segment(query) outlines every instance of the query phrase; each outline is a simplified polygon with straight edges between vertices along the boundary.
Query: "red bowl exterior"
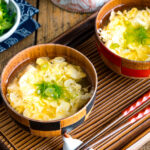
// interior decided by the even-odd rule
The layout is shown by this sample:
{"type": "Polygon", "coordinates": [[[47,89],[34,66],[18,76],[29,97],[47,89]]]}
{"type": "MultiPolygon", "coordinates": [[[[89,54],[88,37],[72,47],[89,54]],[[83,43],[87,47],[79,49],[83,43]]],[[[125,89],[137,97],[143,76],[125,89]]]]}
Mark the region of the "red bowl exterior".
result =
{"type": "MultiPolygon", "coordinates": [[[[134,78],[141,79],[150,78],[150,61],[136,61],[127,59],[119,56],[114,53],[106,47],[99,37],[98,32],[97,34],[97,30],[100,26],[100,23],[105,15],[110,11],[115,8],[118,7],[123,4],[123,0],[118,1],[116,0],[111,0],[111,1],[104,5],[100,11],[99,12],[96,19],[95,29],[96,35],[96,43],[98,51],[106,65],[115,72],[119,74],[130,78],[134,78]]],[[[143,0],[138,0],[137,3],[142,1],[143,0]]],[[[126,3],[124,4],[126,5],[130,2],[126,3]]],[[[148,3],[149,5],[147,6],[150,6],[150,2],[148,3]]]]}

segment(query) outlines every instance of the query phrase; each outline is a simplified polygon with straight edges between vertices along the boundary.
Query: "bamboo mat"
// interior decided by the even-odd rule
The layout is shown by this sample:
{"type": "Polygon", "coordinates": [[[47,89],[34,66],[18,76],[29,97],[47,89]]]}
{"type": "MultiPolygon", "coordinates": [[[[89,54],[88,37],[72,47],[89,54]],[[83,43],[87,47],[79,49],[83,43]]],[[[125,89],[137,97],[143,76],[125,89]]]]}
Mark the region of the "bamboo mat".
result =
{"type": "MultiPolygon", "coordinates": [[[[98,86],[97,95],[94,107],[88,119],[81,125],[70,133],[74,138],[78,138],[84,141],[87,140],[94,135],[108,124],[121,113],[122,110],[129,105],[141,95],[150,89],[150,80],[138,80],[130,79],[120,76],[113,72],[108,68],[105,65],[101,59],[96,49],[96,45],[93,37],[92,37],[76,48],[88,57],[92,61],[96,68],[98,75],[98,81],[99,79],[98,86]]],[[[38,137],[31,135],[27,132],[22,130],[8,115],[4,107],[5,106],[0,105],[0,140],[6,145],[8,149],[28,149],[35,150],[33,149],[46,150],[56,150],[62,148],[62,138],[60,137],[48,138],[44,138],[38,137]]]]}

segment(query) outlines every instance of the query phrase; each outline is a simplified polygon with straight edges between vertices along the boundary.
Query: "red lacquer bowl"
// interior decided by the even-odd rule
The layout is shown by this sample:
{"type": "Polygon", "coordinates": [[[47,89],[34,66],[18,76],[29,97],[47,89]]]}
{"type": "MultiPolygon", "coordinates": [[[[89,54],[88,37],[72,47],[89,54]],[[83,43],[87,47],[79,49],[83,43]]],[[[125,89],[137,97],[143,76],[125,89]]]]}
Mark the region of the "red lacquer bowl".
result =
{"type": "Polygon", "coordinates": [[[150,1],[148,0],[112,0],[105,4],[99,12],[96,19],[95,29],[96,31],[96,39],[98,51],[106,65],[115,72],[121,75],[131,78],[136,78],[141,79],[150,78],[150,61],[136,61],[127,59],[119,56],[115,54],[105,46],[103,42],[99,37],[99,35],[97,31],[98,29],[103,27],[106,23],[106,17],[107,19],[109,15],[108,15],[112,9],[119,10],[126,9],[134,7],[141,8],[145,9],[145,7],[149,7],[150,9],[150,1]]]}

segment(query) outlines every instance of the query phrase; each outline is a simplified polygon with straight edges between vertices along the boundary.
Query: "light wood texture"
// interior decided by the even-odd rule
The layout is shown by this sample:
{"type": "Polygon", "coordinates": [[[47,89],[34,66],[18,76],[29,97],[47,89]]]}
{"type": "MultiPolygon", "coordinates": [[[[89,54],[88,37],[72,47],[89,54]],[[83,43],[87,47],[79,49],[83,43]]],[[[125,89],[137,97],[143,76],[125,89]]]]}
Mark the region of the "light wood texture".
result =
{"type": "MultiPolygon", "coordinates": [[[[38,17],[38,21],[41,25],[41,28],[38,30],[37,35],[37,43],[42,43],[49,42],[56,37],[65,31],[81,21],[89,16],[91,14],[85,14],[73,13],[65,11],[59,8],[52,4],[50,0],[40,0],[39,3],[39,8],[40,12],[38,17]]],[[[74,36],[73,34],[72,36],[74,36]]]]}

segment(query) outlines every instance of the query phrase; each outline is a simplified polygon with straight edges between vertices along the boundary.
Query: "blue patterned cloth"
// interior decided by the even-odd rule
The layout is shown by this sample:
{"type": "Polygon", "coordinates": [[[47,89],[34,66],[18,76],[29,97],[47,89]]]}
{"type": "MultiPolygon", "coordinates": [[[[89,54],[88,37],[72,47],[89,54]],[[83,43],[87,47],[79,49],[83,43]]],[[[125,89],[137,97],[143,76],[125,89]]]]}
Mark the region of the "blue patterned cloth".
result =
{"type": "Polygon", "coordinates": [[[18,42],[28,36],[32,33],[41,26],[32,18],[34,14],[38,13],[40,11],[28,3],[24,0],[15,0],[18,4],[20,8],[21,12],[21,17],[20,24],[18,28],[13,35],[12,35],[7,39],[4,41],[0,43],[0,52],[2,52],[18,42]]]}

